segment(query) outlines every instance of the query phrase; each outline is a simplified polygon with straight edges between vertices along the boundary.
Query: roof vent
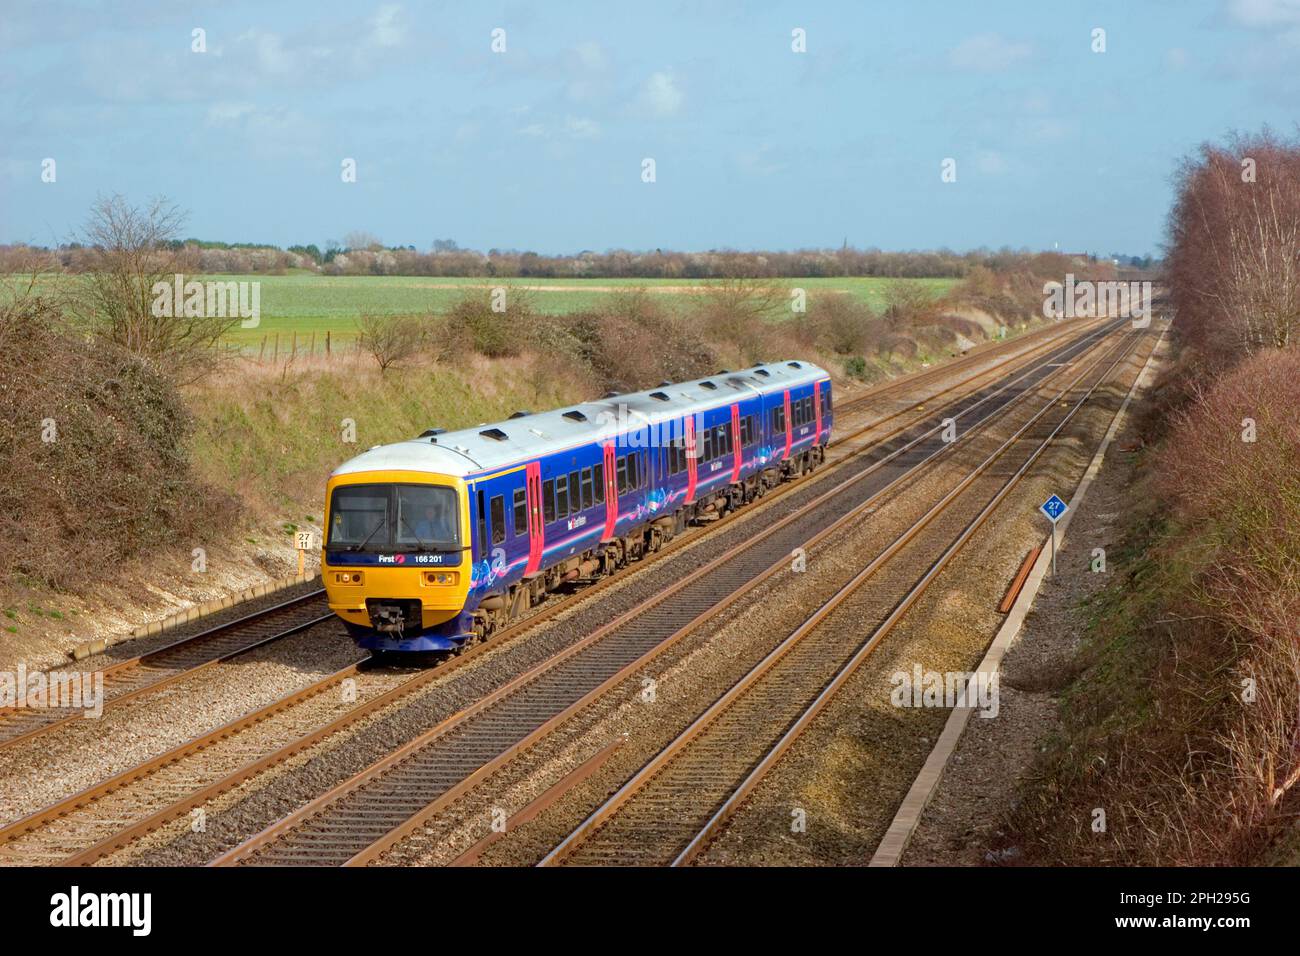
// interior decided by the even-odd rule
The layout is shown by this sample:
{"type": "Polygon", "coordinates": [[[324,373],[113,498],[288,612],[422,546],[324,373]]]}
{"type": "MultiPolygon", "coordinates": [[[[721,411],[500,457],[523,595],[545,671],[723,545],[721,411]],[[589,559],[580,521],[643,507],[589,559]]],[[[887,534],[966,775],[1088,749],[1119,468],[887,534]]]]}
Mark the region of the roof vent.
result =
{"type": "Polygon", "coordinates": [[[790,367],[797,369],[801,369],[802,365],[796,361],[791,361],[786,364],[790,367]]]}
{"type": "Polygon", "coordinates": [[[670,400],[668,395],[664,392],[660,391],[650,392],[650,398],[663,402],[667,402],[670,400]]]}
{"type": "Polygon", "coordinates": [[[418,437],[424,438],[425,437],[433,437],[445,433],[446,429],[442,428],[430,428],[421,433],[418,437]]]}
{"type": "Polygon", "coordinates": [[[525,410],[519,410],[512,413],[509,417],[509,419],[515,419],[525,417],[533,413],[529,411],[525,410]]]}
{"type": "Polygon", "coordinates": [[[575,422],[588,422],[588,417],[582,412],[575,409],[563,413],[562,417],[575,422]]]}
{"type": "Polygon", "coordinates": [[[718,371],[717,375],[723,375],[730,374],[731,370],[725,368],[718,371]]]}
{"type": "Polygon", "coordinates": [[[620,393],[616,391],[612,390],[607,392],[601,397],[606,399],[611,398],[617,397],[620,393]]]}
{"type": "Polygon", "coordinates": [[[711,381],[703,381],[699,383],[701,387],[711,390],[717,390],[717,385],[711,381]]]}
{"type": "Polygon", "coordinates": [[[664,380],[659,383],[657,387],[662,388],[670,386],[674,383],[668,380],[664,380]]]}
{"type": "Polygon", "coordinates": [[[479,434],[484,437],[497,441],[503,441],[507,440],[508,436],[503,430],[494,427],[480,431],[479,434]]]}
{"type": "Polygon", "coordinates": [[[754,374],[761,377],[765,378],[769,378],[771,374],[768,370],[760,368],[756,370],[754,374]]]}

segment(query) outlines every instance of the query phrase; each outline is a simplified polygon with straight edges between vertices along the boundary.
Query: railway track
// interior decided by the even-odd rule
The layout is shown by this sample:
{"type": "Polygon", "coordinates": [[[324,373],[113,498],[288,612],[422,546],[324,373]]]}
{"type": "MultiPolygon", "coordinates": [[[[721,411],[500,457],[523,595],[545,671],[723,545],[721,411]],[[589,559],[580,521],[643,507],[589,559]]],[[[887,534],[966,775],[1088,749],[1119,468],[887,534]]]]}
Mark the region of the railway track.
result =
{"type": "Polygon", "coordinates": [[[1139,341],[1137,336],[1119,345],[1116,356],[1098,362],[1099,373],[1063,414],[1056,403],[1047,404],[936,504],[815,611],[543,858],[541,865],[685,865],[695,858],[786,750],[965,545],[1111,374],[1129,357],[1139,341]],[[902,592],[879,583],[880,572],[906,548],[925,571],[902,592]],[[1031,447],[1008,477],[993,467],[1025,443],[1031,447]]]}
{"type": "MultiPolygon", "coordinates": [[[[195,672],[330,618],[323,587],[289,601],[204,631],[139,656],[114,662],[98,670],[104,676],[105,710],[146,692],[159,690],[195,672]],[[320,607],[322,611],[276,633],[274,629],[279,618],[291,619],[297,608],[320,607]]],[[[834,439],[828,447],[835,448],[864,438],[883,426],[1018,362],[1030,361],[1073,332],[1048,326],[1014,341],[1016,347],[1007,347],[1007,357],[936,392],[902,406],[834,439]]],[[[1000,356],[993,348],[982,351],[974,350],[958,360],[884,384],[846,402],[837,414],[849,416],[899,391],[906,392],[1000,356]]],[[[36,737],[82,716],[82,710],[0,708],[0,748],[36,737]]],[[[670,545],[669,549],[695,540],[699,535],[687,535],[670,545]]],[[[644,567],[670,549],[642,560],[638,567],[644,567]]],[[[901,427],[884,436],[885,441],[901,433],[901,427]]],[[[788,489],[787,485],[770,494],[771,499],[788,489]]],[[[857,454],[860,446],[844,454],[857,454]]]]}
{"type": "Polygon", "coordinates": [[[934,393],[926,393],[928,386],[967,368],[978,368],[980,364],[1006,356],[1001,362],[1009,362],[1051,343],[1062,335],[1062,330],[1051,324],[1009,341],[993,341],[969,350],[959,358],[904,376],[881,382],[845,399],[836,412],[854,412],[864,407],[875,405],[897,393],[907,394],[919,388],[922,393],[918,403],[929,401],[934,393]]]}
{"type": "MultiPolygon", "coordinates": [[[[433,681],[503,643],[505,634],[391,687],[368,690],[366,683],[376,680],[355,664],[153,759],[0,829],[0,862],[57,862],[67,864],[91,864],[170,822],[369,715],[418,693],[433,681]],[[321,722],[297,714],[349,678],[357,682],[357,707],[321,722]]],[[[645,561],[580,592],[573,598],[543,605],[537,614],[512,630],[534,627],[576,600],[645,566],[645,561]]],[[[1092,341],[1100,332],[1074,329],[1074,341],[1065,351],[1092,341]]],[[[1000,388],[967,405],[964,415],[1001,394],[1000,388]]],[[[809,487],[805,481],[782,487],[781,492],[809,487]]],[[[1045,346],[1040,345],[1021,355],[1040,357],[1045,346]]],[[[972,381],[1004,368],[1000,365],[965,380],[972,381]]],[[[1059,351],[1048,358],[1062,359],[1058,336],[1052,339],[1059,351]]],[[[859,453],[860,447],[843,455],[847,459],[859,453]]],[[[1021,379],[1012,379],[1003,389],[1018,384],[1021,379]]],[[[907,426],[885,436],[896,437],[907,426]]],[[[767,504],[778,496],[768,495],[767,504]]]]}
{"type": "MultiPolygon", "coordinates": [[[[220,858],[218,864],[352,865],[371,862],[535,742],[736,601],[785,566],[794,547],[809,548],[865,513],[887,489],[951,447],[934,434],[937,428],[892,450],[889,454],[683,578],[670,587],[444,721],[354,777],[342,783],[220,858]]],[[[966,426],[968,432],[1032,390],[1047,375],[1047,362],[1039,375],[1022,376],[1016,389],[1003,385],[1004,402],[985,408],[982,417],[966,426]]],[[[1077,352],[1092,341],[1087,337],[1072,346],[1077,352]]],[[[988,395],[972,408],[990,401],[988,395]]]]}
{"type": "MultiPolygon", "coordinates": [[[[127,659],[117,660],[95,670],[103,676],[103,708],[105,712],[144,694],[156,692],[189,676],[322,622],[331,618],[322,589],[207,629],[148,652],[127,659]]],[[[34,738],[75,721],[86,719],[83,709],[25,708],[0,709],[0,749],[34,738]]],[[[94,660],[82,661],[82,668],[94,667],[94,660]]]]}

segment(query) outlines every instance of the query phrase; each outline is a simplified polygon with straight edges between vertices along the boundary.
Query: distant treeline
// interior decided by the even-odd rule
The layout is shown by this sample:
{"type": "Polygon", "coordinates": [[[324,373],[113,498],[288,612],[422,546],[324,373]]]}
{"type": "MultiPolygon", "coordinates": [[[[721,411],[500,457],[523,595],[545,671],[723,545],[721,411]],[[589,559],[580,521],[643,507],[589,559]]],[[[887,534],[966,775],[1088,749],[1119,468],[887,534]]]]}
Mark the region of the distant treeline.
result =
{"type": "MultiPolygon", "coordinates": [[[[726,250],[699,252],[613,250],[601,253],[587,251],[569,256],[550,256],[527,251],[491,249],[486,253],[462,249],[450,240],[438,240],[431,251],[421,252],[411,247],[385,247],[376,242],[354,247],[330,245],[323,251],[315,245],[279,247],[187,239],[168,242],[188,274],[282,273],[292,270],[308,270],[333,275],[541,278],[629,278],[693,280],[732,277],[773,278],[841,277],[848,276],[900,278],[963,278],[978,266],[1000,273],[1015,271],[1036,254],[1024,251],[983,249],[960,253],[947,250],[894,252],[850,248],[777,252],[745,252],[726,250]]],[[[0,273],[40,270],[82,272],[92,268],[93,249],[74,243],[51,249],[18,245],[0,246],[0,273]]],[[[1149,269],[1151,257],[1103,256],[1081,253],[1067,258],[1089,263],[1114,259],[1121,265],[1149,269]]]]}

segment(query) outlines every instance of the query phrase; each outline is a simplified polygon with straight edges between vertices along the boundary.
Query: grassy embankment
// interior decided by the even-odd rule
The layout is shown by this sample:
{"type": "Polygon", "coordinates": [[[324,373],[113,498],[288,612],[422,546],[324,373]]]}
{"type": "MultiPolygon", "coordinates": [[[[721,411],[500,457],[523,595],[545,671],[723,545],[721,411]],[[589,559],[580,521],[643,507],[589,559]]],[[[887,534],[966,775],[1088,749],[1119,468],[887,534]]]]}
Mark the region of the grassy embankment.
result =
{"type": "Polygon", "coordinates": [[[1296,234],[1300,232],[1300,146],[1262,135],[1204,149],[1181,167],[1166,268],[1179,355],[1162,380],[1141,426],[1147,445],[1122,547],[1106,556],[1113,581],[1087,609],[1088,632],[1062,697],[1060,731],[1047,741],[1004,828],[1030,864],[1229,865],[1300,862],[1300,580],[1300,311],[1300,275],[1294,267],[1296,234]],[[1263,171],[1257,183],[1239,177],[1240,155],[1256,157],[1263,171]]]}

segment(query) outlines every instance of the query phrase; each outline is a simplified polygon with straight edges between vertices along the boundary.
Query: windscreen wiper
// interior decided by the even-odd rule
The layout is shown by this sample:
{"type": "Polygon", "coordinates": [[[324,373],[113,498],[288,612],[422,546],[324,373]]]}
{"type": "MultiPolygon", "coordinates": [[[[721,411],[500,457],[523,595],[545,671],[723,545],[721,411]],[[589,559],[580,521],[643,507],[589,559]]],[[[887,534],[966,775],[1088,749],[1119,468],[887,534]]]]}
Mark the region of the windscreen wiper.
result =
{"type": "Polygon", "coordinates": [[[386,518],[382,518],[377,524],[375,528],[358,544],[345,547],[345,551],[353,552],[363,550],[365,546],[374,536],[378,530],[386,525],[386,518]]]}
{"type": "Polygon", "coordinates": [[[431,546],[427,545],[414,530],[404,516],[400,518],[401,524],[407,528],[415,539],[417,543],[423,551],[431,551],[436,550],[431,546]]]}

